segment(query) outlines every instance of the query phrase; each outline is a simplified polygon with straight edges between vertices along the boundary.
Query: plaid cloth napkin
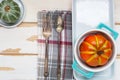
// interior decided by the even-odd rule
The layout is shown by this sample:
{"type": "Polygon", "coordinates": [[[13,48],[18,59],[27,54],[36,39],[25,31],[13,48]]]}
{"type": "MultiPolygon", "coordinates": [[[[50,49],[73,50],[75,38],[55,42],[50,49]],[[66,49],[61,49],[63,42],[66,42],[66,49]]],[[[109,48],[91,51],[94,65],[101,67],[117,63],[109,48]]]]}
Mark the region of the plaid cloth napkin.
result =
{"type": "MultiPolygon", "coordinates": [[[[52,24],[51,22],[52,28],[52,35],[49,39],[49,63],[48,61],[49,69],[49,75],[46,80],[57,80],[57,63],[58,47],[58,34],[55,29],[56,25],[55,27],[54,23],[56,19],[56,16],[59,14],[61,14],[62,18],[63,18],[64,22],[63,21],[64,28],[60,35],[61,37],[60,42],[61,46],[60,44],[61,62],[61,80],[74,80],[73,77],[73,73],[72,66],[71,68],[73,58],[72,51],[72,16],[71,11],[49,11],[50,14],[51,12],[52,18],[52,24]]],[[[45,39],[42,34],[42,19],[43,15],[45,15],[49,12],[47,11],[41,11],[39,12],[38,13],[38,37],[39,35],[38,42],[38,55],[39,53],[38,58],[38,80],[44,80],[44,67],[45,51],[45,39]]]]}

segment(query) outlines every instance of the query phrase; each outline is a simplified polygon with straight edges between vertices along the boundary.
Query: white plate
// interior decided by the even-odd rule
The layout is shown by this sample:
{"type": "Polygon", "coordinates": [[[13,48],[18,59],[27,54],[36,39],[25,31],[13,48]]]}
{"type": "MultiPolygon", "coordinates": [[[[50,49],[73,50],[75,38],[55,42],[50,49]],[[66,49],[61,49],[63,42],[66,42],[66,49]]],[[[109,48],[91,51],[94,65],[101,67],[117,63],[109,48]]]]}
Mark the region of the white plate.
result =
{"type": "MultiPolygon", "coordinates": [[[[0,20],[0,25],[6,28],[11,28],[16,27],[23,21],[25,14],[25,8],[23,2],[20,0],[13,0],[19,5],[21,12],[21,14],[19,19],[16,23],[12,24],[8,24],[0,20]]],[[[4,0],[0,0],[0,2],[2,1],[4,0]]]]}
{"type": "MultiPolygon", "coordinates": [[[[73,41],[72,39],[73,45],[73,49],[76,41],[76,40],[80,34],[84,33],[86,31],[91,29],[95,29],[96,27],[96,25],[97,27],[99,23],[103,23],[109,26],[114,27],[113,12],[113,0],[73,0],[72,5],[72,26],[73,34],[72,32],[73,41]]],[[[100,76],[101,78],[104,77],[106,78],[106,79],[114,76],[110,76],[114,74],[114,67],[110,67],[110,69],[106,70],[106,73],[102,72],[98,73],[98,75],[95,74],[95,76],[99,76],[99,74],[103,74],[104,75],[100,76]],[[111,71],[112,69],[112,73],[111,71]],[[110,74],[107,74],[108,73],[110,74]]],[[[76,74],[73,70],[73,74],[76,79],[76,80],[80,80],[83,79],[80,74],[80,76],[78,78],[78,74],[76,74]]],[[[94,77],[91,79],[94,80],[92,79],[99,80],[94,77]]],[[[84,80],[88,80],[90,79],[86,79],[84,80]]],[[[74,56],[74,53],[73,54],[74,56]]]]}

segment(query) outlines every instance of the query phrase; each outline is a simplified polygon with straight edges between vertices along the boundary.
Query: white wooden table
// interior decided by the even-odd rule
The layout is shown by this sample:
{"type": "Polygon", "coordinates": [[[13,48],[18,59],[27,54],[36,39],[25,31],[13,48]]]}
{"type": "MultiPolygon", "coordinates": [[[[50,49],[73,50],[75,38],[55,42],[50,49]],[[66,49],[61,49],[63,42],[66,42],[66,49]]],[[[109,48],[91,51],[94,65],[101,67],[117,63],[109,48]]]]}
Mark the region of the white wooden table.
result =
{"type": "MultiPolygon", "coordinates": [[[[41,10],[71,10],[72,8],[72,0],[23,0],[24,3],[26,8],[26,15],[24,20],[23,23],[20,24],[19,27],[11,29],[7,29],[0,27],[0,80],[36,80],[37,76],[37,40],[36,42],[37,36],[37,12],[41,10]]],[[[115,2],[115,12],[114,10],[115,16],[115,20],[116,26],[115,24],[115,28],[120,34],[120,0],[114,0],[115,2]]],[[[115,62],[115,80],[119,80],[120,78],[119,74],[120,74],[119,68],[120,64],[120,43],[120,36],[117,41],[118,50],[117,50],[118,55],[115,62]]]]}

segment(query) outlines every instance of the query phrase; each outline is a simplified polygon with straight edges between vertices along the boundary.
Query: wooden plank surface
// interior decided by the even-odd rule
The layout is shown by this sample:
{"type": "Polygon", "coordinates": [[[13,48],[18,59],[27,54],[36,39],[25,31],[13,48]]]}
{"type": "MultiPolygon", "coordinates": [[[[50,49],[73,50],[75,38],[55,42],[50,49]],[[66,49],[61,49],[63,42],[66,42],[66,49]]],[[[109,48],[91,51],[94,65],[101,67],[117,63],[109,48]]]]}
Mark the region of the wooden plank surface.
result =
{"type": "MultiPolygon", "coordinates": [[[[4,53],[5,54],[0,54],[0,80],[36,80],[37,76],[37,55],[38,55],[37,51],[37,47],[35,42],[33,41],[37,38],[34,36],[28,40],[30,41],[28,42],[25,41],[25,44],[22,44],[16,43],[20,45],[19,46],[14,46],[16,44],[13,43],[8,46],[13,46],[15,47],[11,48],[3,49],[0,53],[4,53]],[[19,49],[20,46],[26,45],[26,43],[30,43],[29,48],[27,45],[25,48],[21,48],[22,50],[19,49]],[[29,49],[31,50],[26,50],[29,49]],[[32,46],[33,45],[35,46],[32,46]]],[[[37,12],[43,10],[71,10],[72,8],[72,0],[49,0],[51,1],[45,0],[26,0],[21,0],[24,2],[26,9],[26,16],[23,22],[17,27],[19,28],[17,32],[23,28],[24,26],[24,30],[28,32],[19,32],[22,33],[22,35],[21,36],[14,32],[14,36],[18,35],[21,40],[28,39],[28,37],[30,37],[31,33],[33,35],[37,35],[37,12]],[[27,36],[27,38],[25,38],[21,39],[23,35],[25,36],[27,36]],[[31,6],[32,5],[34,6],[31,6]]],[[[114,9],[115,17],[115,25],[116,23],[115,29],[119,32],[120,32],[120,28],[117,27],[120,27],[120,0],[114,0],[115,2],[115,11],[114,9]]],[[[119,74],[120,74],[119,70],[120,62],[120,52],[116,52],[119,54],[118,55],[115,62],[115,76],[114,80],[119,80],[120,78],[119,74]]],[[[12,28],[14,29],[8,30],[6,29],[1,27],[0,30],[0,31],[4,31],[3,30],[7,33],[8,32],[12,32],[18,29],[16,28],[12,28]]],[[[2,48],[3,44],[10,40],[11,39],[10,37],[6,40],[4,36],[0,36],[1,37],[3,38],[5,42],[2,44],[0,44],[2,48]]],[[[118,44],[118,48],[120,48],[120,44],[118,44]]],[[[3,41],[1,38],[0,41],[3,41]]],[[[17,41],[12,40],[15,42],[17,41]]]]}
{"type": "Polygon", "coordinates": [[[1,56],[0,54],[0,80],[36,80],[37,78],[37,56],[1,56]]]}
{"type": "MultiPolygon", "coordinates": [[[[36,80],[37,78],[37,65],[38,67],[37,63],[38,53],[36,49],[37,48],[32,48],[34,47],[38,47],[37,46],[35,43],[31,48],[29,47],[21,48],[21,50],[24,49],[23,51],[18,51],[19,50],[18,45],[17,48],[13,49],[7,49],[7,50],[5,49],[4,51],[2,49],[2,53],[3,52],[5,53],[0,55],[0,79],[3,80],[36,80]],[[17,51],[19,52],[17,54],[16,50],[17,51]],[[32,49],[34,51],[31,51],[32,49]],[[30,48],[31,50],[29,50],[30,48]],[[26,51],[27,50],[29,51],[26,51]],[[25,53],[26,52],[28,53],[25,53]],[[34,53],[31,53],[32,52],[34,53]]],[[[31,23],[27,22],[25,22],[23,23],[16,28],[14,29],[10,29],[0,28],[2,32],[3,31],[8,33],[12,32],[16,33],[11,37],[15,38],[13,36],[17,36],[16,35],[20,36],[20,37],[21,41],[28,39],[29,36],[30,38],[30,35],[35,35],[37,31],[37,22],[31,22],[33,23],[29,22],[31,23]],[[21,34],[21,37],[19,34],[19,30],[21,34]],[[22,38],[24,36],[27,38],[22,38]],[[27,31],[25,32],[21,32],[22,31],[27,31]]],[[[120,64],[120,55],[118,55],[115,62],[115,66],[114,70],[115,70],[114,80],[119,80],[120,77],[119,76],[120,73],[118,71],[120,64]]],[[[32,39],[29,39],[30,43],[30,44],[34,42],[35,39],[36,41],[36,38],[32,39]],[[33,42],[30,41],[33,40],[33,42]]],[[[118,26],[120,25],[117,25],[116,28],[119,28],[118,26]]],[[[25,40],[25,45],[27,42],[25,40]]],[[[16,43],[16,45],[20,44],[18,43],[16,43]]],[[[5,38],[4,36],[1,38],[5,38]]],[[[5,39],[4,39],[4,40],[8,41],[5,39]]],[[[120,29],[116,29],[118,30],[120,29]]]]}
{"type": "Polygon", "coordinates": [[[114,16],[115,22],[118,24],[120,24],[120,0],[114,0],[114,5],[115,3],[114,7],[115,5],[114,10],[115,8],[114,13],[115,15],[114,16]]]}
{"type": "MultiPolygon", "coordinates": [[[[72,10],[72,0],[38,0],[40,1],[36,0],[29,0],[29,3],[28,0],[23,0],[24,3],[26,8],[26,15],[24,21],[25,22],[37,22],[37,15],[38,11],[45,10],[72,10]],[[31,6],[31,5],[35,5],[36,6],[31,6]]],[[[120,22],[120,0],[114,0],[114,17],[116,24],[119,24],[120,22]]]]}
{"type": "Polygon", "coordinates": [[[25,24],[24,23],[24,27],[17,27],[12,29],[0,28],[0,45],[1,43],[0,50],[0,54],[2,55],[6,54],[5,55],[9,54],[7,55],[14,54],[12,55],[25,54],[36,54],[37,52],[37,37],[38,39],[37,32],[37,27],[32,25],[36,25],[36,22],[35,24],[33,23],[27,24],[29,23],[25,24]],[[31,27],[32,26],[34,27],[31,27]]]}
{"type": "Polygon", "coordinates": [[[25,22],[37,22],[37,15],[38,11],[45,10],[71,10],[72,8],[72,0],[28,0],[30,1],[26,0],[21,0],[24,2],[26,9],[26,15],[24,21],[25,22]]]}

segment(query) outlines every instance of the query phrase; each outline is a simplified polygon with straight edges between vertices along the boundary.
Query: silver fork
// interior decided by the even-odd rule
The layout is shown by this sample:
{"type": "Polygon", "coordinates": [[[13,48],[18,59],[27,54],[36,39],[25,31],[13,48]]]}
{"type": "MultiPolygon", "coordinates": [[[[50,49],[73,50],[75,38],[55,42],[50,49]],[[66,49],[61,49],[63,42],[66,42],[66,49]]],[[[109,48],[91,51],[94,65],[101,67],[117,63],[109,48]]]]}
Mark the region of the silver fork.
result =
{"type": "Polygon", "coordinates": [[[52,32],[52,28],[50,22],[51,21],[50,18],[51,16],[49,12],[48,13],[47,15],[43,15],[43,26],[42,24],[43,32],[42,33],[45,39],[45,55],[44,68],[44,75],[46,78],[49,74],[48,69],[48,45],[49,47],[48,42],[50,35],[51,37],[52,32]]]}

